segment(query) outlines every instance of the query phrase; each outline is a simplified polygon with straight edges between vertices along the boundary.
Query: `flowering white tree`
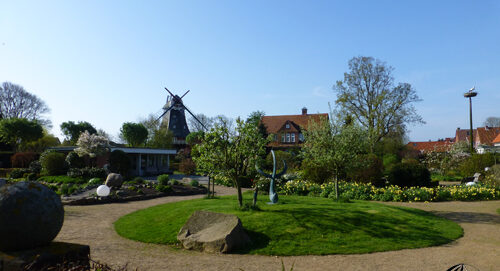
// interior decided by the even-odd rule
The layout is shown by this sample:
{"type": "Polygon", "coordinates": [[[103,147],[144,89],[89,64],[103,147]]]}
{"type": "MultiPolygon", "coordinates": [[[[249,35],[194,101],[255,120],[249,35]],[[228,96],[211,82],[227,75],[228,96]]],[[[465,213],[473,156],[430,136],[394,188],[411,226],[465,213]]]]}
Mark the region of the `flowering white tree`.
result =
{"type": "Polygon", "coordinates": [[[98,156],[105,154],[107,151],[109,146],[109,142],[106,137],[95,134],[91,134],[87,131],[84,131],[79,137],[77,143],[78,148],[74,150],[80,157],[88,156],[92,160],[98,156]]]}

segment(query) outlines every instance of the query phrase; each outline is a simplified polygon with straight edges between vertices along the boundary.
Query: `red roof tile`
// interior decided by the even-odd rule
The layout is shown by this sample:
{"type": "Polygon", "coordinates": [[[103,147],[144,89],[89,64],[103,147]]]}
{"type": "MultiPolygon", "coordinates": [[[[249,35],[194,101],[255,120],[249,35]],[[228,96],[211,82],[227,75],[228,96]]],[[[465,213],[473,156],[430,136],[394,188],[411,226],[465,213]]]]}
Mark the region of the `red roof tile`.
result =
{"type": "Polygon", "coordinates": [[[493,141],[500,133],[500,127],[478,127],[476,130],[474,135],[475,137],[474,139],[477,145],[481,144],[482,145],[492,145],[493,141]]]}
{"type": "Polygon", "coordinates": [[[492,143],[500,143],[500,134],[498,134],[494,140],[493,139],[492,143]]]}
{"type": "Polygon", "coordinates": [[[406,145],[408,146],[423,153],[432,152],[432,151],[439,152],[445,152],[449,150],[453,144],[454,144],[453,139],[449,138],[450,139],[437,141],[417,142],[410,142],[406,145]]]}
{"type": "Polygon", "coordinates": [[[322,118],[328,119],[328,114],[323,113],[321,114],[314,114],[292,115],[266,116],[262,117],[261,121],[264,125],[268,133],[277,134],[285,124],[289,120],[292,124],[292,126],[298,126],[302,129],[307,129],[310,121],[318,122],[322,118]]]}

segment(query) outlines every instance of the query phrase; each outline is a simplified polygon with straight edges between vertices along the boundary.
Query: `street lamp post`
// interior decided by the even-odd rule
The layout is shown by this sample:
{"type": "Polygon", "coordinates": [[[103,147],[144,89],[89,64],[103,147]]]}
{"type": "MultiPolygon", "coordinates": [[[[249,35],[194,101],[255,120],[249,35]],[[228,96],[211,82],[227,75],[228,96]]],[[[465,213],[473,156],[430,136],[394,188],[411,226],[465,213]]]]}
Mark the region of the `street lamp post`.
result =
{"type": "Polygon", "coordinates": [[[469,98],[470,112],[470,149],[471,155],[472,155],[474,151],[473,132],[472,112],[472,97],[473,97],[477,96],[477,92],[473,91],[475,90],[475,86],[468,91],[469,92],[464,93],[464,97],[469,98]]]}

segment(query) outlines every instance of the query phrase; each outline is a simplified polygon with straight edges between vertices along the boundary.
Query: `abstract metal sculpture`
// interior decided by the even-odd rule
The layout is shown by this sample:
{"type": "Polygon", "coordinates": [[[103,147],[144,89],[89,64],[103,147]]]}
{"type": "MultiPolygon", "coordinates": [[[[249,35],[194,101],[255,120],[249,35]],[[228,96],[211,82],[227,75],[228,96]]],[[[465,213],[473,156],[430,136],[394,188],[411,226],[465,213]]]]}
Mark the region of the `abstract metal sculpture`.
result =
{"type": "Polygon", "coordinates": [[[273,150],[271,150],[271,152],[273,159],[273,171],[272,175],[265,173],[259,168],[257,164],[256,165],[256,169],[258,173],[266,177],[271,179],[269,195],[271,203],[270,201],[268,204],[274,204],[278,202],[278,195],[275,191],[275,180],[276,178],[280,178],[282,175],[286,173],[287,167],[286,163],[283,159],[284,168],[280,173],[276,174],[276,160],[275,155],[273,150]]]}

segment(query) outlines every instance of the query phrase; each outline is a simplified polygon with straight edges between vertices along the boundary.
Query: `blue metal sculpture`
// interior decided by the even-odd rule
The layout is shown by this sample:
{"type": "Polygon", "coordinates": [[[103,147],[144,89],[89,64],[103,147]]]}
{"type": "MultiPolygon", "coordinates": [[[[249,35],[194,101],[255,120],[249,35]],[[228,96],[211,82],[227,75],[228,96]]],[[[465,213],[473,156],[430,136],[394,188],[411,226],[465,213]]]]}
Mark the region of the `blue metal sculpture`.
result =
{"type": "Polygon", "coordinates": [[[286,173],[287,167],[286,163],[283,159],[284,168],[280,173],[276,174],[276,162],[275,155],[273,150],[271,150],[271,152],[273,159],[273,171],[272,175],[265,173],[259,168],[257,164],[256,165],[256,170],[262,175],[266,177],[271,179],[269,195],[271,203],[270,201],[268,204],[274,204],[278,202],[278,195],[275,191],[275,180],[276,178],[280,178],[282,175],[286,173]]]}

